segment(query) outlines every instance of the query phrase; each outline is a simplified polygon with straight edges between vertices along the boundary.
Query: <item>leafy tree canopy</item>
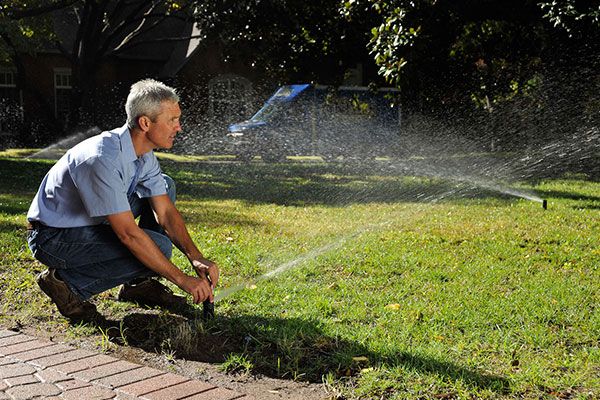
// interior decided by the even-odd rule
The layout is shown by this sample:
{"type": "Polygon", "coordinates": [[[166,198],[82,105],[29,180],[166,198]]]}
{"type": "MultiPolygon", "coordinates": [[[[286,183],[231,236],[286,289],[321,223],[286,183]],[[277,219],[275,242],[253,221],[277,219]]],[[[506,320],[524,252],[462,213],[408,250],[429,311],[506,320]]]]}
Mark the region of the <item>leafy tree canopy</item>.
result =
{"type": "Polygon", "coordinates": [[[435,86],[447,97],[452,96],[452,92],[470,92],[473,100],[483,106],[509,98],[519,93],[524,94],[538,83],[536,75],[544,58],[556,57],[559,45],[563,44],[563,48],[593,44],[598,38],[600,5],[596,2],[573,0],[560,1],[510,0],[457,1],[451,0],[346,0],[341,7],[341,13],[349,20],[366,12],[378,15],[379,22],[372,27],[369,49],[379,67],[379,72],[388,82],[416,92],[430,91],[435,86]]]}
{"type": "Polygon", "coordinates": [[[357,54],[368,56],[367,47],[369,27],[375,22],[374,16],[368,15],[369,19],[357,18],[349,24],[339,12],[339,0],[326,0],[319,2],[309,2],[298,0],[246,0],[240,1],[226,0],[217,2],[201,2],[196,9],[196,18],[207,38],[219,40],[225,47],[226,54],[236,54],[247,60],[254,67],[277,79],[283,80],[297,77],[325,82],[343,78],[342,73],[351,61],[356,59],[357,54]]]}

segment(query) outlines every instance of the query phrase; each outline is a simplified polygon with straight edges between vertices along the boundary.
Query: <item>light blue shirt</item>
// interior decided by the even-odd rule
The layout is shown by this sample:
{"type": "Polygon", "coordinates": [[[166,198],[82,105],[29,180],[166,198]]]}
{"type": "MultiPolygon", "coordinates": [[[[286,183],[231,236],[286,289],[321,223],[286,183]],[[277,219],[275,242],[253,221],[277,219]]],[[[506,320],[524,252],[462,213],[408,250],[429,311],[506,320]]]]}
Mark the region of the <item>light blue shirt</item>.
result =
{"type": "Polygon", "coordinates": [[[129,130],[126,125],[120,128],[91,137],[70,149],[50,170],[44,178],[37,193],[32,202],[27,215],[28,221],[38,221],[50,227],[66,228],[97,225],[106,222],[106,216],[131,210],[128,198],[135,192],[140,197],[149,197],[166,194],[166,186],[158,161],[152,150],[137,158],[129,130]]]}

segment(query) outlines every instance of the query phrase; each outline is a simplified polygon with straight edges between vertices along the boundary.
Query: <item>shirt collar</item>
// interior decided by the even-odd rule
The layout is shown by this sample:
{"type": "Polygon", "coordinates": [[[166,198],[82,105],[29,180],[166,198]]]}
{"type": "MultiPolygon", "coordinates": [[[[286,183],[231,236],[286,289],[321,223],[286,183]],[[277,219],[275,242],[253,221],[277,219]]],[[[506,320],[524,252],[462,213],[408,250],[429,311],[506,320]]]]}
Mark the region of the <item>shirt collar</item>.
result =
{"type": "Polygon", "coordinates": [[[126,124],[124,126],[118,129],[116,133],[120,136],[121,150],[123,154],[126,161],[132,162],[137,160],[138,158],[135,151],[132,140],[130,131],[126,124]]]}

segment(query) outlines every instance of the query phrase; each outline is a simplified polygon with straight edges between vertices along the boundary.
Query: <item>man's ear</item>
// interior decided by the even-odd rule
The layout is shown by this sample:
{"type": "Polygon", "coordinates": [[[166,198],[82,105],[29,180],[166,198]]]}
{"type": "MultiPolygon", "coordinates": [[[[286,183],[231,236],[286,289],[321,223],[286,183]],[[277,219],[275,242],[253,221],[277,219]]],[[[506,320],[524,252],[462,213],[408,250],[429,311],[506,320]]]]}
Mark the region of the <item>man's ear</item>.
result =
{"type": "Polygon", "coordinates": [[[142,131],[146,131],[149,129],[150,119],[146,116],[142,116],[138,117],[138,125],[142,131]]]}

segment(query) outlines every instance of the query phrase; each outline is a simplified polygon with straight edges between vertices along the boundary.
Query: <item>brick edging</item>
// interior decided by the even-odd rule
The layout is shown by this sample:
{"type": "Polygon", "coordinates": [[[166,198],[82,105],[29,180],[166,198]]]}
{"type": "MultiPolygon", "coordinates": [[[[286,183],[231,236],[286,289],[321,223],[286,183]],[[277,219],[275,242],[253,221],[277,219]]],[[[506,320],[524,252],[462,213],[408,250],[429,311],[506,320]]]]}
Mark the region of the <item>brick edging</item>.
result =
{"type": "Polygon", "coordinates": [[[250,400],[250,396],[227,389],[218,387],[204,382],[104,355],[66,345],[43,340],[17,332],[0,329],[0,399],[23,398],[38,396],[60,396],[60,398],[77,399],[93,397],[99,399],[138,399],[161,400],[187,399],[194,400],[230,400],[239,399],[250,400]]]}

